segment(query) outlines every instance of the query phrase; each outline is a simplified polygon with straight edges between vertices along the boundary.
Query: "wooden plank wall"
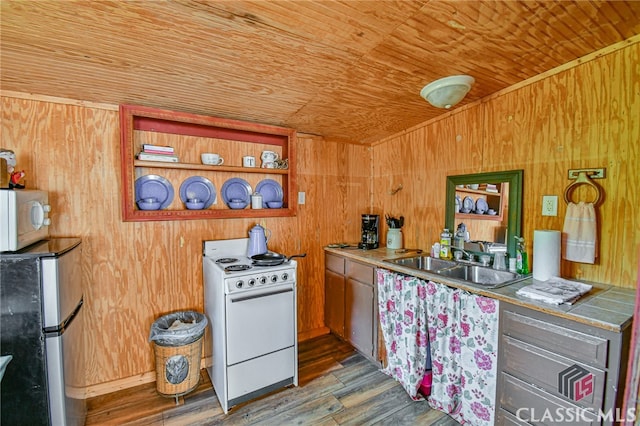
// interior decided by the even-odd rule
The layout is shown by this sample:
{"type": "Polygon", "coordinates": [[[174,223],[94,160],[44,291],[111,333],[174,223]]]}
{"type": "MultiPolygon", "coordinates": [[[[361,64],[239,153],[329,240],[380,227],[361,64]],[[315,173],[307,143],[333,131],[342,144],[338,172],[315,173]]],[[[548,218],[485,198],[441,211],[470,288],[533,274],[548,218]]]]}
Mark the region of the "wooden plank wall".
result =
{"type": "MultiPolygon", "coordinates": [[[[606,167],[606,178],[595,181],[602,187],[604,199],[598,210],[600,254],[594,265],[563,261],[561,268],[564,277],[588,280],[630,288],[636,287],[638,248],[640,244],[640,180],[637,175],[640,168],[640,44],[636,43],[517,89],[495,95],[472,107],[455,110],[441,120],[427,123],[374,145],[374,210],[380,214],[404,215],[407,223],[404,230],[405,246],[428,248],[437,240],[444,223],[445,182],[448,175],[519,169],[524,169],[523,232],[526,239],[528,252],[532,253],[532,239],[534,229],[562,229],[567,204],[563,201],[564,190],[571,182],[567,175],[569,169],[606,167]],[[557,195],[559,199],[558,217],[550,217],[541,215],[542,195],[557,195]],[[389,190],[402,184],[404,188],[395,195],[390,195],[389,190]]],[[[573,192],[574,201],[593,200],[593,191],[583,186],[573,192]]]]}
{"type": "MultiPolygon", "coordinates": [[[[83,273],[88,329],[86,345],[89,394],[94,395],[152,380],[155,369],[152,346],[147,340],[152,322],[161,315],[178,310],[203,310],[202,259],[202,240],[243,238],[256,221],[249,219],[231,219],[154,222],[121,222],[119,122],[116,105],[107,108],[76,105],[72,102],[35,100],[25,93],[23,97],[2,97],[2,147],[14,150],[17,156],[17,168],[26,170],[26,187],[49,190],[51,199],[52,236],[77,236],[83,239],[83,273]]],[[[367,212],[370,204],[370,149],[362,146],[341,144],[310,136],[298,135],[298,189],[306,193],[306,204],[300,205],[296,218],[263,218],[262,223],[273,232],[268,248],[286,254],[306,252],[308,257],[299,260],[298,285],[299,338],[304,339],[328,332],[324,325],[324,246],[332,242],[357,241],[360,234],[360,213],[367,212]]]]}
{"type": "MultiPolygon", "coordinates": [[[[297,218],[265,218],[264,225],[274,233],[269,248],[288,254],[307,252],[309,257],[299,260],[299,328],[301,339],[325,332],[323,314],[323,245],[359,239],[360,213],[404,215],[407,221],[404,229],[405,247],[427,248],[437,239],[444,220],[444,194],[446,175],[522,168],[525,172],[524,233],[531,253],[533,229],[561,229],[566,206],[561,201],[558,217],[541,217],[541,195],[561,195],[568,182],[567,168],[607,167],[607,178],[601,182],[606,196],[600,211],[601,256],[596,265],[563,263],[562,275],[633,288],[636,284],[637,249],[640,243],[639,190],[640,92],[638,88],[640,53],[637,43],[535,83],[493,97],[481,103],[448,113],[441,119],[403,132],[372,147],[342,144],[307,135],[298,135],[298,188],[306,193],[306,204],[299,207],[297,218]],[[395,195],[388,194],[401,183],[404,188],[395,195]]],[[[153,380],[154,362],[148,336],[150,325],[158,316],[175,310],[202,309],[201,241],[205,240],[243,237],[255,221],[247,219],[195,220],[175,222],[123,223],[120,216],[120,163],[117,107],[4,93],[2,100],[2,146],[17,151],[18,168],[27,171],[27,185],[50,191],[53,208],[51,232],[55,236],[78,236],[84,240],[83,271],[89,332],[86,344],[90,393],[99,394],[143,380],[153,380]]]]}

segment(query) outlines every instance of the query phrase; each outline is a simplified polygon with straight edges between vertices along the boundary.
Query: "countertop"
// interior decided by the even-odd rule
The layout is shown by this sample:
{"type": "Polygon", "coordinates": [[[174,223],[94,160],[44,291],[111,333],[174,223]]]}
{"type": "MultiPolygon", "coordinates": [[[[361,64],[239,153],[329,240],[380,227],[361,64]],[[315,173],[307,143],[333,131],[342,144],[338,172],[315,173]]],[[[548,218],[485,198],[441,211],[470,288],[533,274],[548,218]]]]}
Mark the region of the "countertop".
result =
{"type": "MultiPolygon", "coordinates": [[[[451,287],[459,288],[470,292],[534,310],[614,332],[620,332],[624,330],[631,324],[635,307],[635,290],[586,281],[580,281],[593,286],[592,290],[577,301],[572,305],[553,305],[536,301],[517,295],[515,291],[534,282],[533,278],[528,278],[522,281],[500,288],[490,289],[468,284],[461,281],[425,271],[420,271],[384,261],[386,259],[396,259],[406,257],[413,257],[419,254],[414,250],[398,250],[382,248],[370,250],[365,250],[350,246],[342,248],[325,247],[325,251],[377,267],[445,284],[451,287]]],[[[421,255],[428,256],[430,252],[423,250],[421,255]]]]}

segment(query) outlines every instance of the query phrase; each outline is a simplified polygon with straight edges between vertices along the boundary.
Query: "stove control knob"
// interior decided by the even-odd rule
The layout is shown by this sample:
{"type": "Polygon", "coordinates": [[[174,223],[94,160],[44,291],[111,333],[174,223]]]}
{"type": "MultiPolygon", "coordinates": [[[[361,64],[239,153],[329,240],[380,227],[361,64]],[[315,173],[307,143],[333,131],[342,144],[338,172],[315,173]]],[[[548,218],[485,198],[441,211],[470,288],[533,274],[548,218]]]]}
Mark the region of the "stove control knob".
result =
{"type": "Polygon", "coordinates": [[[244,281],[240,280],[238,280],[235,285],[238,289],[242,288],[244,284],[244,281]]]}
{"type": "Polygon", "coordinates": [[[271,277],[271,281],[272,283],[276,283],[278,280],[278,276],[276,275],[272,275],[271,277]]]}
{"type": "Polygon", "coordinates": [[[285,272],[281,276],[281,280],[283,281],[287,281],[289,278],[289,274],[285,272]]]}
{"type": "Polygon", "coordinates": [[[267,280],[268,279],[264,276],[261,276],[258,280],[260,284],[264,285],[265,283],[266,285],[267,280]]]}
{"type": "Polygon", "coordinates": [[[253,287],[255,285],[256,281],[256,280],[252,278],[248,280],[248,285],[249,287],[253,287]]]}

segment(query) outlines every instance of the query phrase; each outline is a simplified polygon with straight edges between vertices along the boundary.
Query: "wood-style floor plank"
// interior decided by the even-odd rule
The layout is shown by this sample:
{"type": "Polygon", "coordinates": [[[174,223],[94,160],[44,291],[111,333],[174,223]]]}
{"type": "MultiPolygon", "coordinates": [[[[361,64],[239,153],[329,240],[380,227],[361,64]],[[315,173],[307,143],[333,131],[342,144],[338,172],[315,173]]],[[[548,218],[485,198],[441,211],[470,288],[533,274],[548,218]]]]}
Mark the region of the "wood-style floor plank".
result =
{"type": "Polygon", "coordinates": [[[157,394],[155,382],[93,398],[88,401],[87,425],[185,426],[210,425],[317,425],[324,426],[347,425],[396,425],[413,424],[447,426],[459,425],[454,420],[439,411],[431,409],[426,401],[412,401],[401,385],[380,371],[378,366],[358,353],[348,344],[331,335],[325,335],[299,344],[299,386],[282,389],[232,408],[229,413],[225,415],[217,398],[206,370],[201,371],[200,383],[194,391],[178,399],[178,405],[174,399],[157,394]]]}

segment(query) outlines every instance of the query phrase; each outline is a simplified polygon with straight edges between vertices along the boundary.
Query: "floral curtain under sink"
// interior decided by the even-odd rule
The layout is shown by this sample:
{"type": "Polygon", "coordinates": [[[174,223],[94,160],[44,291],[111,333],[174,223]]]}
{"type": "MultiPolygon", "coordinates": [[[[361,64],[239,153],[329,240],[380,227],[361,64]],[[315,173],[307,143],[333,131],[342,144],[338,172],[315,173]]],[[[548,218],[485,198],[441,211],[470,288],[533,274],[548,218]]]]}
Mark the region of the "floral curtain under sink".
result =
{"type": "Polygon", "coordinates": [[[498,345],[498,301],[469,293],[463,290],[451,288],[438,283],[428,282],[426,287],[427,291],[428,331],[431,348],[433,379],[431,394],[428,399],[431,406],[447,413],[462,424],[483,425],[493,425],[496,394],[498,345]]]}
{"type": "Polygon", "coordinates": [[[433,375],[431,393],[428,399],[431,406],[447,413],[462,424],[483,425],[493,425],[497,377],[498,301],[469,293],[462,290],[381,269],[377,269],[380,324],[388,356],[387,366],[383,371],[398,381],[413,399],[422,399],[418,392],[430,354],[433,375]]]}
{"type": "Polygon", "coordinates": [[[390,272],[379,268],[377,272],[380,325],[384,338],[387,355],[387,367],[382,371],[398,381],[413,399],[424,399],[417,392],[425,373],[428,355],[426,299],[426,282],[419,279],[390,272]]]}

